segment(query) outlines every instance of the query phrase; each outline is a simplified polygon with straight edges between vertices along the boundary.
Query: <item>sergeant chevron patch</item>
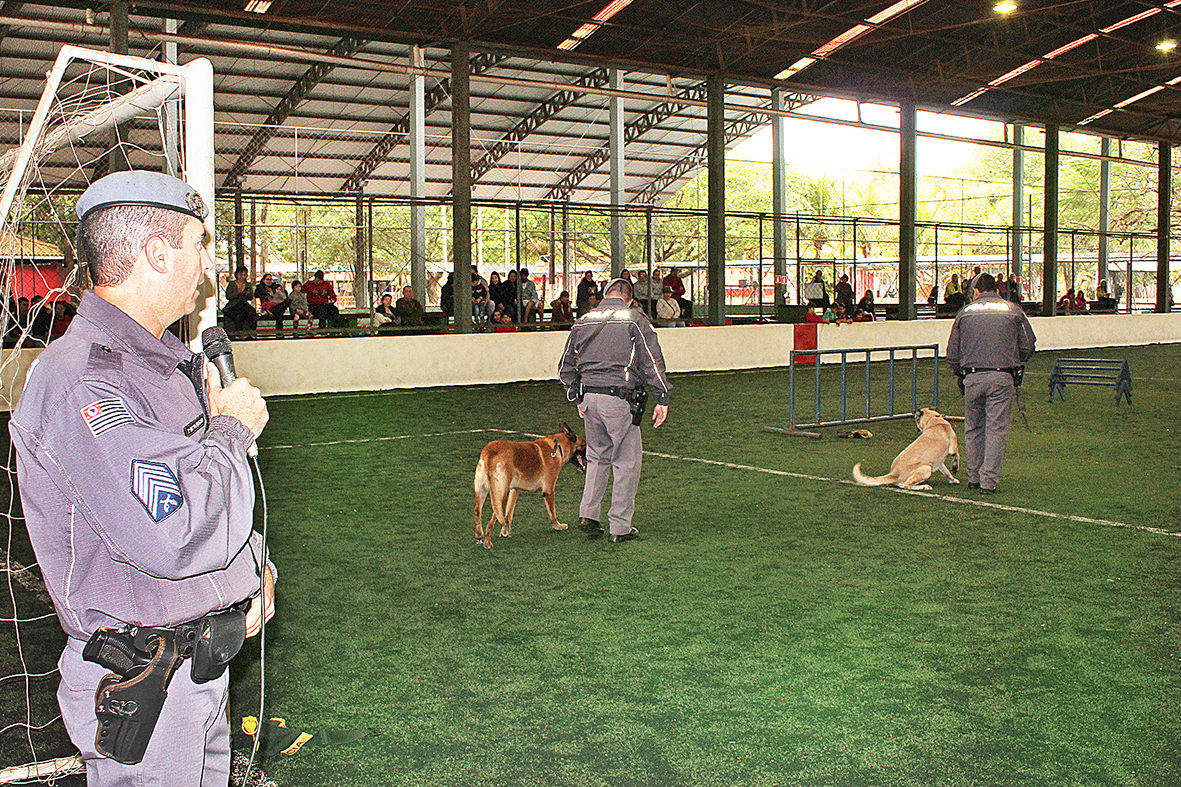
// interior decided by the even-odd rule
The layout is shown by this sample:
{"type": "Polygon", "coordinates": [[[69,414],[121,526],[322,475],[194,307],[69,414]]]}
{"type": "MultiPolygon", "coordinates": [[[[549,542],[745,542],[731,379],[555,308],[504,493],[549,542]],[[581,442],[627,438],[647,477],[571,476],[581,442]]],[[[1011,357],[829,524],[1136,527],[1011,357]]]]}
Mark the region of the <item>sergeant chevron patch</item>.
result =
{"type": "Polygon", "coordinates": [[[131,462],[131,491],[155,522],[160,522],[181,507],[183,499],[179,483],[170,468],[162,463],[138,459],[131,462]]]}
{"type": "Polygon", "coordinates": [[[130,423],[134,421],[123,400],[119,398],[111,398],[96,401],[85,407],[81,408],[80,413],[93,436],[97,437],[109,430],[123,424],[130,423]]]}

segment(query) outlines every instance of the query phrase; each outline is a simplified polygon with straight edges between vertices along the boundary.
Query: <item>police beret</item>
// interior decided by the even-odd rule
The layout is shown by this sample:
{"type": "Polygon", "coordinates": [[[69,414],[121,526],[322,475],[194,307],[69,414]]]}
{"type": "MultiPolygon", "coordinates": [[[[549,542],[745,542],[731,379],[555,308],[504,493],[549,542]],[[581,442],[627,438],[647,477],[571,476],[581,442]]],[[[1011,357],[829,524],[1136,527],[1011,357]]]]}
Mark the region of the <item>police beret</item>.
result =
{"type": "Polygon", "coordinates": [[[141,170],[130,170],[109,174],[93,182],[82,195],[77,204],[76,211],[79,221],[93,210],[110,207],[135,205],[153,207],[176,211],[204,221],[209,211],[202,198],[193,187],[181,180],[163,173],[141,170]]]}

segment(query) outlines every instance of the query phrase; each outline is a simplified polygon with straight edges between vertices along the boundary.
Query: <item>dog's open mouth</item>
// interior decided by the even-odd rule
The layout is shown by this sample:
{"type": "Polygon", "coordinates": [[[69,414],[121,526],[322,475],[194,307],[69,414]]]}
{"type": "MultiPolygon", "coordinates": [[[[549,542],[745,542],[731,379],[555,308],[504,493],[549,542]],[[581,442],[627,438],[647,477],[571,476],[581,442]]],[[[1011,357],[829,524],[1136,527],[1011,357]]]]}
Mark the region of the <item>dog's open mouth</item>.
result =
{"type": "Polygon", "coordinates": [[[580,471],[585,473],[587,465],[586,458],[586,452],[585,447],[574,450],[570,460],[580,471]]]}

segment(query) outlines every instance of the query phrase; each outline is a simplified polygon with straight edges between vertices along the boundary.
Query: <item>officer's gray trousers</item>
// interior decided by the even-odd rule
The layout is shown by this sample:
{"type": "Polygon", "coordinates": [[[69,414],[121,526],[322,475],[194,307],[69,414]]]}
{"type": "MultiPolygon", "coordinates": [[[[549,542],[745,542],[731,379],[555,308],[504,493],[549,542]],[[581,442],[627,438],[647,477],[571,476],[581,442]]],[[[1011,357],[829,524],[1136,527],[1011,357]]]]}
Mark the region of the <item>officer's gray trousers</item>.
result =
{"type": "Polygon", "coordinates": [[[95,748],[97,721],[95,714],[95,693],[99,680],[110,672],[99,665],[82,659],[83,642],[71,638],[58,663],[62,678],[58,691],[58,699],[67,732],[86,763],[88,787],[176,787],[183,785],[206,787],[227,787],[229,780],[230,754],[230,733],[226,709],[229,679],[228,671],[219,678],[203,684],[194,684],[190,678],[191,662],[183,662],[169,685],[167,698],[142,762],[136,765],[124,765],[99,754],[95,748]]]}
{"type": "Polygon", "coordinates": [[[584,490],[580,508],[580,517],[601,521],[601,505],[606,489],[609,474],[613,475],[612,497],[608,517],[611,533],[622,535],[630,532],[641,469],[642,453],[641,429],[632,424],[632,417],[628,403],[620,398],[606,394],[586,393],[583,400],[585,411],[584,422],[587,446],[587,467],[584,490]]]}
{"type": "Polygon", "coordinates": [[[983,371],[968,375],[965,379],[965,447],[964,454],[969,482],[979,484],[982,489],[994,489],[998,483],[1008,444],[1014,389],[1012,376],[1006,372],[983,371]]]}

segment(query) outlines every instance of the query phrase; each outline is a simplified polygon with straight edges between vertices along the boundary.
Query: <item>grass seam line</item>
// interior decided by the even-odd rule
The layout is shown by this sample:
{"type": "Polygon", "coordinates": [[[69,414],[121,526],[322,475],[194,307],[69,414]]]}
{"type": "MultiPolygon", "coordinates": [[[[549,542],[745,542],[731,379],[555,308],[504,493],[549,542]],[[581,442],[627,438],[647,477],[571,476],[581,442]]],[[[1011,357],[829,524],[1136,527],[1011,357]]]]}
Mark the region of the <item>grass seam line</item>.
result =
{"type": "MultiPolygon", "coordinates": [[[[1181,533],[1148,526],[1136,525],[1109,520],[1060,513],[942,494],[921,490],[909,490],[891,486],[879,487],[890,492],[931,498],[964,505],[970,505],[1023,514],[1112,527],[1131,529],[1173,537],[1181,537],[1181,533]]],[[[644,451],[645,454],[657,457],[757,472],[800,479],[841,484],[851,486],[859,486],[853,480],[826,477],[740,464],[648,451],[644,451]]]]}
{"type": "MultiPolygon", "coordinates": [[[[941,494],[922,490],[908,490],[892,486],[880,487],[886,491],[930,498],[963,505],[975,506],[1009,512],[1108,527],[1129,529],[1172,537],[1181,537],[1181,532],[1141,525],[1136,525],[1110,520],[1067,514],[941,494]]],[[[681,461],[825,483],[833,483],[851,486],[859,486],[851,480],[795,472],[645,450],[644,455],[673,460],[681,461]]],[[[259,451],[367,443],[431,437],[486,433],[514,434],[536,439],[542,435],[498,427],[463,430],[309,443],[302,446],[282,445],[260,447],[259,451]]]]}
{"type": "MultiPolygon", "coordinates": [[[[259,451],[278,450],[291,450],[299,448],[322,447],[392,441],[409,439],[482,433],[489,429],[470,429],[418,434],[376,437],[361,438],[307,443],[300,445],[281,445],[259,446],[259,451]]],[[[509,431],[507,430],[494,430],[498,431],[509,431]]]]}

